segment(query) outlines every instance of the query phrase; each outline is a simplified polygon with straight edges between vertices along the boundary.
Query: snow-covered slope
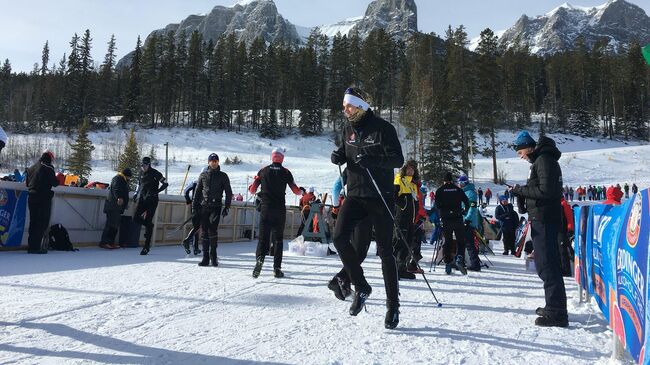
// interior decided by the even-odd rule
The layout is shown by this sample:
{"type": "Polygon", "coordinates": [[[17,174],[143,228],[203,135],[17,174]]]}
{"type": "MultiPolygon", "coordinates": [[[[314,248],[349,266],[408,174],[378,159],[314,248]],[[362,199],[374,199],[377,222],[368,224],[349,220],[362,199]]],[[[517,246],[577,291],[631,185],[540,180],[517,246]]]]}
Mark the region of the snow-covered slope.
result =
{"type": "MultiPolygon", "coordinates": [[[[255,242],[219,245],[220,266],[197,268],[198,258],[185,258],[181,247],[154,247],[149,256],[140,256],[137,249],[110,251],[87,247],[76,253],[53,252],[36,257],[20,252],[1,252],[0,257],[0,337],[0,364],[257,364],[510,364],[609,364],[612,334],[592,306],[577,306],[577,288],[573,279],[566,279],[570,328],[542,328],[534,326],[534,309],[544,303],[542,283],[534,272],[524,270],[523,260],[498,255],[489,257],[494,265],[480,273],[446,276],[440,268],[426,275],[443,307],[437,308],[423,280],[400,281],[400,323],[396,330],[384,330],[385,296],[379,259],[371,252],[363,266],[373,291],[367,303],[367,310],[352,318],[348,313],[350,301],[338,301],[327,288],[327,282],[342,266],[337,256],[323,258],[286,256],[283,265],[286,278],[273,279],[269,262],[258,280],[250,278],[254,262],[255,242]]],[[[423,247],[425,271],[432,253],[431,245],[423,247]]]]}
{"type": "MultiPolygon", "coordinates": [[[[254,132],[238,133],[234,132],[186,129],[159,129],[138,130],[138,138],[143,140],[141,150],[148,154],[153,144],[159,165],[155,167],[164,173],[165,150],[164,143],[169,141],[169,194],[179,194],[188,165],[192,165],[187,182],[192,181],[206,164],[208,155],[213,152],[219,154],[223,169],[230,177],[234,191],[245,195],[246,187],[261,168],[270,163],[270,152],[275,147],[286,149],[285,166],[291,170],[298,185],[307,187],[314,186],[319,193],[329,192],[339,173],[338,168],[330,163],[330,153],[336,146],[329,135],[306,138],[294,135],[275,140],[261,138],[254,132]],[[232,160],[235,156],[244,162],[239,165],[224,165],[226,158],[232,160]]],[[[606,139],[586,138],[571,135],[549,134],[557,143],[564,156],[560,159],[565,183],[574,186],[581,184],[619,184],[636,182],[641,187],[650,186],[650,169],[646,168],[650,160],[650,145],[637,142],[611,141],[606,139]]],[[[504,171],[509,182],[524,183],[528,175],[529,163],[517,158],[510,146],[514,140],[516,133],[502,131],[497,134],[498,150],[498,169],[504,171]]],[[[111,169],[109,161],[103,159],[108,141],[124,138],[124,131],[116,127],[113,132],[92,132],[90,137],[95,146],[92,177],[91,181],[109,182],[115,172],[111,169]]],[[[487,183],[492,177],[492,159],[476,154],[475,159],[475,177],[478,182],[487,183]]],[[[32,143],[37,136],[12,135],[12,139],[32,143]]],[[[488,143],[478,136],[476,151],[482,151],[488,143]]],[[[412,151],[412,142],[402,139],[403,151],[412,151]]],[[[47,134],[51,142],[66,136],[47,134]]],[[[288,203],[296,202],[294,196],[288,191],[288,203]]],[[[538,138],[537,134],[533,132],[533,137],[538,138]]]]}

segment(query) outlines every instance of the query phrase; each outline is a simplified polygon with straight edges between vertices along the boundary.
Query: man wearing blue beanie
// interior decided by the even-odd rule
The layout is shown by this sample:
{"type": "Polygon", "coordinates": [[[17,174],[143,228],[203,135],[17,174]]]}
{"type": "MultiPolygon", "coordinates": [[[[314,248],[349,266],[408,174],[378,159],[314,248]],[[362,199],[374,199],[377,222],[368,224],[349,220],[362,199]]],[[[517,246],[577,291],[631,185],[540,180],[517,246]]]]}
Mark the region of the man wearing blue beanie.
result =
{"type": "Polygon", "coordinates": [[[531,166],[527,182],[524,186],[515,185],[512,189],[512,194],[517,196],[519,207],[528,212],[528,218],[531,222],[535,264],[537,272],[544,284],[546,306],[537,308],[536,313],[539,317],[534,323],[539,326],[547,326],[568,327],[568,321],[566,293],[561,268],[561,262],[557,239],[561,221],[562,208],[561,201],[563,190],[562,172],[558,162],[561,154],[553,140],[545,136],[541,136],[537,144],[527,131],[521,131],[515,141],[515,149],[518,156],[530,162],[531,166]]]}

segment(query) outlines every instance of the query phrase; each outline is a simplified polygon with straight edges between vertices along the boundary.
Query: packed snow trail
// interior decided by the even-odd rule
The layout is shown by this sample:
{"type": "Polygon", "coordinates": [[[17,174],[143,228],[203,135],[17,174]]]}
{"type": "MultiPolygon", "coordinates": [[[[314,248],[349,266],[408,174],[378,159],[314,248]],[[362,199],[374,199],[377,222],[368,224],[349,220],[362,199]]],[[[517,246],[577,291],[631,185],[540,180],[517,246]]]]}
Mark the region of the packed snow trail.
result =
{"type": "Polygon", "coordinates": [[[364,265],[365,274],[373,288],[366,310],[353,318],[348,313],[349,301],[338,301],[327,288],[327,281],[342,267],[337,256],[324,258],[285,256],[283,268],[287,276],[281,280],[273,278],[271,261],[266,264],[259,279],[251,278],[256,242],[219,245],[219,268],[197,266],[200,257],[185,257],[182,246],[154,247],[148,256],[139,256],[137,248],[112,251],[89,248],[76,252],[51,252],[46,255],[28,255],[22,252],[0,252],[0,337],[0,364],[237,364],[241,363],[316,364],[424,363],[431,364],[583,364],[608,363],[612,337],[601,317],[589,306],[577,306],[577,289],[573,279],[566,279],[570,322],[569,329],[534,327],[535,308],[543,304],[542,283],[534,272],[526,271],[522,259],[498,255],[490,258],[496,265],[479,273],[445,275],[442,267],[428,273],[433,246],[424,245],[422,265],[443,307],[437,308],[423,280],[400,281],[401,314],[399,326],[394,330],[384,330],[385,298],[379,258],[370,254],[364,265]]]}

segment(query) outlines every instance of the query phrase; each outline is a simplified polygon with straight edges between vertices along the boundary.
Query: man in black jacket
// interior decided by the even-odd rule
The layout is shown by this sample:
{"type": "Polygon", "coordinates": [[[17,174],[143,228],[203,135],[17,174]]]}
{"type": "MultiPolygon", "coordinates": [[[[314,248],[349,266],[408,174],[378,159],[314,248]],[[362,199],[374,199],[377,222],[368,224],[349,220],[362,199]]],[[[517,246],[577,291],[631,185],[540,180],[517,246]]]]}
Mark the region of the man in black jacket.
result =
{"type": "Polygon", "coordinates": [[[504,249],[503,255],[515,254],[515,239],[517,227],[519,223],[519,219],[518,215],[515,211],[513,206],[509,203],[508,198],[504,195],[499,197],[499,204],[495,210],[495,218],[499,221],[501,229],[503,241],[504,249]]]}
{"type": "Polygon", "coordinates": [[[372,290],[365,277],[357,253],[350,243],[354,230],[366,217],[370,216],[374,226],[377,245],[377,253],[381,258],[383,275],[387,299],[387,311],[385,319],[385,328],[394,329],[399,324],[399,288],[396,262],[392,248],[392,241],[395,222],[393,220],[395,206],[394,197],[394,169],[402,166],[404,162],[401,145],[397,137],[397,133],[392,125],[374,114],[358,89],[348,88],[345,92],[343,103],[344,113],[348,121],[342,129],[341,144],[338,149],[332,152],[331,162],[338,165],[347,164],[347,196],[340,209],[333,236],[333,241],[345,269],[355,287],[355,294],[349,311],[354,317],[365,307],[365,302],[372,290]]]}
{"type": "Polygon", "coordinates": [[[536,270],[544,283],[546,306],[536,310],[538,317],[534,324],[542,326],[568,327],[567,301],[557,240],[562,212],[561,202],[563,181],[561,169],[558,162],[561,155],[553,140],[542,135],[537,144],[527,131],[521,131],[517,137],[515,144],[515,149],[519,157],[528,161],[532,164],[526,186],[515,185],[512,190],[519,200],[524,199],[529,221],[531,221],[532,237],[535,254],[534,255],[536,270]]]}
{"type": "Polygon", "coordinates": [[[137,201],[136,210],[134,216],[134,221],[145,226],[145,244],[140,254],[147,255],[150,251],[154,225],[153,220],[158,203],[158,194],[165,189],[168,185],[164,176],[157,170],[151,166],[151,161],[150,157],[143,157],[141,165],[141,173],[137,191],[134,196],[134,201],[137,201]]]}
{"type": "Polygon", "coordinates": [[[28,204],[30,216],[30,224],[28,230],[28,253],[33,254],[47,254],[47,249],[42,248],[42,240],[45,232],[49,225],[51,213],[51,202],[54,194],[51,189],[59,185],[52,164],[55,155],[50,151],[46,151],[41,156],[38,161],[27,170],[26,184],[28,189],[28,204]]]}
{"type": "Polygon", "coordinates": [[[435,207],[439,210],[442,223],[442,227],[445,240],[443,246],[443,259],[446,265],[445,272],[449,276],[454,265],[463,275],[467,275],[467,271],[463,263],[465,258],[452,252],[453,237],[455,234],[456,242],[456,253],[465,253],[465,228],[463,218],[470,206],[469,200],[463,190],[453,183],[453,177],[451,173],[447,172],[443,179],[443,185],[435,192],[435,207]]]}
{"type": "Polygon", "coordinates": [[[228,175],[220,170],[219,161],[219,156],[215,153],[211,153],[208,158],[208,170],[201,173],[198,180],[194,199],[195,211],[199,211],[200,204],[202,235],[203,258],[198,266],[207,266],[211,263],[214,267],[218,266],[217,248],[218,240],[218,227],[221,217],[225,217],[228,215],[232,198],[232,192],[228,175]],[[225,191],[225,203],[222,210],[222,200],[225,191]]]}
{"type": "Polygon", "coordinates": [[[125,168],[122,172],[118,173],[111,181],[108,191],[108,195],[104,205],[104,212],[106,215],[106,221],[100,242],[100,247],[106,249],[116,249],[121,246],[115,244],[115,237],[119,227],[121,215],[127,207],[129,200],[129,194],[128,181],[132,176],[132,172],[130,168],[125,168]]]}
{"type": "Polygon", "coordinates": [[[256,263],[252,274],[253,278],[258,278],[261,272],[265,257],[269,252],[270,241],[273,236],[274,258],[273,272],[275,278],[283,278],[284,274],[281,269],[283,250],[284,227],[286,218],[285,193],[287,185],[295,195],[301,195],[301,190],[295,183],[291,172],[282,165],[284,157],[282,150],[275,148],[271,154],[272,164],[260,169],[249,189],[250,194],[256,194],[258,187],[262,187],[258,196],[261,202],[260,209],[259,239],[256,251],[256,263]]]}

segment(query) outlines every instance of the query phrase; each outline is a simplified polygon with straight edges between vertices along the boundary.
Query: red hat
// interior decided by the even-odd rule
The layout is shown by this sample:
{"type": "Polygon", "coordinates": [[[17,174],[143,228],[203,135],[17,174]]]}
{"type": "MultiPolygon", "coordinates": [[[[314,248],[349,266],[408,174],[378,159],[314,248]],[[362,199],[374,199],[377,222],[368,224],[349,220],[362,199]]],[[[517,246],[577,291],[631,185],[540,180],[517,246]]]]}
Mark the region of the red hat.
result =
{"type": "Polygon", "coordinates": [[[283,163],[284,155],[281,149],[277,148],[274,148],[272,151],[271,155],[271,159],[273,163],[277,163],[281,164],[283,163]]]}

